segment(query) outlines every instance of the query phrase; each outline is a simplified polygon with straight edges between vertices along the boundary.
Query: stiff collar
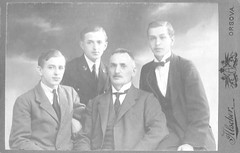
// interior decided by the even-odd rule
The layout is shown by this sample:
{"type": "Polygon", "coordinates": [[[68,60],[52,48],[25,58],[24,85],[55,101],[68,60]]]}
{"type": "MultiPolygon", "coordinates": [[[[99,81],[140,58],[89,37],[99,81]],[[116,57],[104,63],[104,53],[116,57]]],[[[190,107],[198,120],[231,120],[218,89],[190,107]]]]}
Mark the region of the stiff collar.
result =
{"type": "Polygon", "coordinates": [[[170,57],[172,53],[171,51],[167,53],[166,53],[161,60],[162,61],[159,61],[154,55],[154,62],[162,62],[166,62],[166,59],[170,57]]]}
{"type": "Polygon", "coordinates": [[[132,83],[133,82],[130,82],[122,86],[122,88],[118,91],[115,89],[113,85],[112,86],[112,93],[120,92],[123,93],[131,87],[132,83]]]}
{"type": "MultiPolygon", "coordinates": [[[[41,81],[40,80],[41,84],[42,89],[43,87],[44,92],[51,92],[52,94],[53,89],[49,87],[41,81]]],[[[58,88],[57,86],[56,91],[58,88]]]]}
{"type": "Polygon", "coordinates": [[[92,62],[84,53],[84,56],[88,65],[89,68],[92,72],[92,68],[95,63],[95,67],[98,71],[99,68],[101,59],[97,59],[94,64],[94,62],[92,62]]]}

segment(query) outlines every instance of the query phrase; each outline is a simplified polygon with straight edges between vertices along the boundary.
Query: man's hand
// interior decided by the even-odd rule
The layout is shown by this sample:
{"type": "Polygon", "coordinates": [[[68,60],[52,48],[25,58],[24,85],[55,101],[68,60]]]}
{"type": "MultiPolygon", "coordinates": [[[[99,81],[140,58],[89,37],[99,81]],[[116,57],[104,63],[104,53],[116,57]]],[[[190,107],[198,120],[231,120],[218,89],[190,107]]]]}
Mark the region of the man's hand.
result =
{"type": "Polygon", "coordinates": [[[194,151],[194,150],[193,146],[192,146],[188,144],[184,144],[180,146],[179,146],[177,151],[194,151]]]}
{"type": "Polygon", "coordinates": [[[77,120],[73,118],[72,121],[72,133],[74,134],[78,133],[81,129],[82,127],[81,123],[77,120]]]}
{"type": "Polygon", "coordinates": [[[84,105],[86,104],[78,103],[74,103],[73,109],[74,107],[73,118],[74,118],[80,121],[81,120],[83,115],[84,115],[86,106],[84,105]]]}

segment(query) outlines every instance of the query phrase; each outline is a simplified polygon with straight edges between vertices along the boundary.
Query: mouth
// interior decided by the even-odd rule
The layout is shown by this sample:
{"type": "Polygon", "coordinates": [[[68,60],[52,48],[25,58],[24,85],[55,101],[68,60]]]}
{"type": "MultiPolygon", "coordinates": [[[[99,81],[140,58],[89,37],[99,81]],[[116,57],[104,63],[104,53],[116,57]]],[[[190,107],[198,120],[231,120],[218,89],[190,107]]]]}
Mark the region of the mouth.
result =
{"type": "Polygon", "coordinates": [[[60,81],[62,79],[58,77],[53,77],[53,80],[56,81],[60,81]]]}
{"type": "Polygon", "coordinates": [[[162,48],[156,48],[153,50],[158,51],[160,51],[164,49],[162,48]]]}
{"type": "Polygon", "coordinates": [[[121,76],[117,75],[113,76],[114,79],[118,79],[123,78],[121,76]]]}
{"type": "Polygon", "coordinates": [[[100,53],[98,52],[92,52],[93,55],[98,55],[100,53]]]}

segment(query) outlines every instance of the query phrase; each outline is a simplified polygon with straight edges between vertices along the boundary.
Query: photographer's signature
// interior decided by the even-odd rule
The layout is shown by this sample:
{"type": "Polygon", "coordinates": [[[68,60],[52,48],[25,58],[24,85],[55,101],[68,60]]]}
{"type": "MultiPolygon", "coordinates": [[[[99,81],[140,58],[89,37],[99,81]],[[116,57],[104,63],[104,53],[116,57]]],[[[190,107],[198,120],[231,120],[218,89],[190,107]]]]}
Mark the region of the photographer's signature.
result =
{"type": "Polygon", "coordinates": [[[225,115],[225,124],[224,124],[222,136],[225,136],[227,140],[228,140],[231,145],[234,145],[235,144],[237,139],[238,139],[238,132],[239,132],[238,130],[237,119],[235,111],[235,99],[233,99],[233,106],[229,107],[228,106],[227,115],[225,115]]]}

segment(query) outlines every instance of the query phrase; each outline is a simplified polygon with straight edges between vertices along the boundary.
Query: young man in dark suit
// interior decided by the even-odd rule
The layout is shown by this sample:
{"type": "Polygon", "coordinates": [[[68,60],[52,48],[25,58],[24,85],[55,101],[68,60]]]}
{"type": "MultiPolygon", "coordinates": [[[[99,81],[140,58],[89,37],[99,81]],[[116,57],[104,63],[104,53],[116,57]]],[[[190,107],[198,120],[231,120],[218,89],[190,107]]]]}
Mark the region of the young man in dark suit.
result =
{"type": "Polygon", "coordinates": [[[76,58],[67,63],[66,67],[66,71],[63,78],[62,84],[72,86],[76,90],[78,94],[81,98],[81,103],[87,104],[89,100],[95,97],[100,94],[104,93],[109,87],[107,73],[105,65],[101,61],[101,57],[107,47],[108,42],[107,41],[107,36],[105,31],[102,27],[98,26],[90,26],[84,29],[83,29],[80,35],[80,46],[84,53],[81,57],[76,58]]]}
{"type": "Polygon", "coordinates": [[[112,86],[111,85],[111,90],[89,101],[89,103],[86,109],[86,121],[83,130],[84,134],[79,146],[83,150],[144,150],[146,151],[155,150],[158,145],[168,134],[168,130],[166,126],[166,121],[164,113],[161,111],[161,107],[154,95],[136,88],[132,83],[132,79],[136,73],[135,63],[132,55],[126,49],[119,49],[111,55],[109,65],[109,74],[112,86]]]}
{"type": "Polygon", "coordinates": [[[159,146],[159,150],[177,150],[182,151],[189,150],[187,151],[196,150],[216,150],[215,141],[209,123],[210,114],[209,111],[209,106],[203,85],[197,70],[191,61],[185,59],[172,53],[172,48],[174,41],[174,31],[172,26],[169,22],[163,21],[155,21],[150,23],[147,31],[150,47],[155,57],[153,61],[146,64],[142,67],[140,79],[140,89],[153,93],[159,101],[166,116],[168,126],[170,133],[169,137],[159,146]]]}
{"type": "Polygon", "coordinates": [[[80,103],[79,97],[75,90],[71,87],[59,85],[62,79],[65,69],[65,58],[60,51],[56,50],[52,50],[43,53],[38,60],[38,68],[41,79],[39,83],[34,88],[22,95],[18,97],[14,105],[12,127],[9,142],[11,149],[28,150],[71,150],[74,148],[72,128],[72,119],[74,110],[78,117],[84,109],[85,105],[80,103]]]}

